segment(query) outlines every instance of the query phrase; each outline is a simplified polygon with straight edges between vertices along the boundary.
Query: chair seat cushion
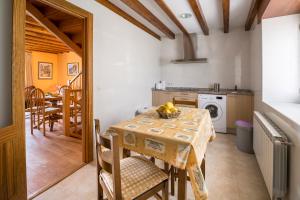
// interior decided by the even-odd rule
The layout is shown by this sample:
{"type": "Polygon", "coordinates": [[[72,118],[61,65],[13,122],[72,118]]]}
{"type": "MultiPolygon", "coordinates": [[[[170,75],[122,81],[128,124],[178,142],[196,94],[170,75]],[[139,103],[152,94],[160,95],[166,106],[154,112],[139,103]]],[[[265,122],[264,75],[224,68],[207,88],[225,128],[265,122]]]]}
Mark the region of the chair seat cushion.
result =
{"type": "MultiPolygon", "coordinates": [[[[135,198],[154,187],[159,184],[168,179],[168,175],[151,162],[151,161],[144,157],[140,156],[135,156],[131,157],[120,160],[121,176],[121,180],[122,196],[124,200],[130,200],[135,198]]],[[[102,179],[104,183],[108,186],[111,193],[113,192],[113,181],[112,174],[111,174],[103,170],[100,173],[100,179],[102,179]]]]}

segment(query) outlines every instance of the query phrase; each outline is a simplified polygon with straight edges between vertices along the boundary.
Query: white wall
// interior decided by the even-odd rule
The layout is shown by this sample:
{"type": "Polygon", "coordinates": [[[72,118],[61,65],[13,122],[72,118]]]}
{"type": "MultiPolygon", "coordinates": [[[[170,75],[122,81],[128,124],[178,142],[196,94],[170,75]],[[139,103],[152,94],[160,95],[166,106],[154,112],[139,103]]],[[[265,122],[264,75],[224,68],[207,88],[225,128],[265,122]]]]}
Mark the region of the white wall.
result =
{"type": "Polygon", "coordinates": [[[182,58],[182,53],[183,45],[180,38],[174,40],[164,39],[162,42],[161,56],[162,74],[162,79],[167,81],[170,86],[198,87],[205,88],[210,87],[215,82],[219,82],[222,88],[232,88],[236,85],[240,88],[244,88],[249,89],[250,85],[250,68],[249,64],[250,60],[250,50],[249,45],[250,37],[249,32],[246,32],[242,29],[235,29],[226,34],[220,31],[216,32],[212,32],[209,36],[197,35],[197,49],[196,53],[198,57],[204,57],[208,58],[208,64],[173,64],[169,62],[172,60],[182,58]]]}
{"type": "Polygon", "coordinates": [[[11,122],[11,96],[12,92],[11,85],[12,85],[11,80],[11,58],[12,30],[12,1],[1,1],[0,12],[0,42],[1,46],[0,53],[0,128],[9,125],[11,122]]]}
{"type": "Polygon", "coordinates": [[[251,76],[250,74],[251,80],[251,89],[254,93],[254,106],[255,110],[260,110],[262,107],[262,56],[262,28],[261,24],[257,25],[256,25],[255,29],[250,32],[250,53],[251,57],[250,62],[251,76]]]}
{"type": "Polygon", "coordinates": [[[91,0],[71,0],[73,3],[90,12],[94,15],[94,38],[93,75],[94,81],[94,117],[100,119],[103,131],[110,125],[134,116],[135,110],[139,107],[151,105],[152,96],[151,89],[156,81],[160,80],[159,53],[160,55],[160,41],[125,20],[119,16],[95,1],[91,0]]]}
{"type": "MultiPolygon", "coordinates": [[[[263,30],[261,25],[257,25],[254,30],[250,31],[251,37],[251,88],[255,94],[255,110],[266,113],[270,117],[288,136],[290,140],[293,144],[290,149],[289,168],[289,184],[288,194],[286,198],[288,200],[293,200],[300,199],[300,175],[299,171],[300,167],[300,159],[299,161],[300,153],[300,127],[296,125],[287,118],[266,104],[262,100],[262,85],[263,67],[264,69],[263,61],[264,57],[262,57],[262,34],[263,30]]],[[[270,32],[267,36],[271,37],[274,32],[270,32]]],[[[272,71],[267,73],[272,76],[273,75],[272,71]]],[[[272,80],[276,82],[276,78],[272,80]]]]}
{"type": "Polygon", "coordinates": [[[263,97],[264,101],[289,102],[293,102],[300,101],[300,95],[299,91],[300,87],[300,34],[299,30],[300,18],[300,14],[296,15],[292,15],[267,19],[262,21],[263,53],[263,97]]]}

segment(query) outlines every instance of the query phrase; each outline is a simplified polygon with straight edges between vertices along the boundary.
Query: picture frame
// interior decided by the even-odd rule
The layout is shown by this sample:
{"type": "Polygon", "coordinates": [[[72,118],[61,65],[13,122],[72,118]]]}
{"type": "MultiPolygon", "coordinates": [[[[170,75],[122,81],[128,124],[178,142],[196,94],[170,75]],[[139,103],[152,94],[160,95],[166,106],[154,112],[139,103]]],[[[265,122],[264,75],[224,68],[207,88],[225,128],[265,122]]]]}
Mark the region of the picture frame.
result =
{"type": "Polygon", "coordinates": [[[53,63],[45,62],[38,62],[38,79],[41,80],[49,80],[53,79],[53,63]]]}
{"type": "Polygon", "coordinates": [[[67,75],[70,76],[74,76],[78,74],[79,70],[79,62],[74,62],[72,63],[68,63],[67,66],[67,75]]]}

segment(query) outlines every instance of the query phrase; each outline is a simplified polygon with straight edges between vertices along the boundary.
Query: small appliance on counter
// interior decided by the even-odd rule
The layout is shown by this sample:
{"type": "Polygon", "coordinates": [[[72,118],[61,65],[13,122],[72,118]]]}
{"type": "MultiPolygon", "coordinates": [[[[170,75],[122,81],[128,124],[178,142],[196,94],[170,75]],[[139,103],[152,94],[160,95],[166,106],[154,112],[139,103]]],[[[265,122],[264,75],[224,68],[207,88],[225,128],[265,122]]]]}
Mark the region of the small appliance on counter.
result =
{"type": "Polygon", "coordinates": [[[160,82],[156,82],[155,85],[155,89],[160,90],[165,90],[166,88],[166,82],[164,81],[158,81],[160,82]]]}
{"type": "Polygon", "coordinates": [[[219,92],[220,90],[220,83],[214,83],[214,92],[219,92]]]}

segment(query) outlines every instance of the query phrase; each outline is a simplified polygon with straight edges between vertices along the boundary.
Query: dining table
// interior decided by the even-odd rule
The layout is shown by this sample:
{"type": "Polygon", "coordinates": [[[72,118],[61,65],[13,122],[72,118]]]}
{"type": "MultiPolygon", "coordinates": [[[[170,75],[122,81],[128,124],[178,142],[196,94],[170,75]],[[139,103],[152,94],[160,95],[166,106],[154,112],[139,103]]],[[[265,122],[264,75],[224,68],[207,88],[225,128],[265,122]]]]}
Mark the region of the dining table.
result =
{"type": "Polygon", "coordinates": [[[208,198],[208,194],[203,173],[201,169],[201,165],[204,158],[208,143],[214,140],[216,136],[209,110],[195,108],[179,107],[181,114],[176,118],[166,119],[162,119],[156,111],[157,107],[151,107],[148,111],[137,116],[129,120],[123,121],[110,127],[106,133],[113,132],[118,134],[120,147],[132,151],[161,160],[177,169],[178,177],[178,187],[177,200],[186,200],[187,196],[187,175],[188,175],[194,193],[195,199],[204,200],[208,198]]]}
{"type": "Polygon", "coordinates": [[[61,102],[63,98],[62,95],[45,95],[45,101],[51,102],[52,106],[55,106],[53,107],[57,106],[57,104],[60,100],[61,102]]]}

